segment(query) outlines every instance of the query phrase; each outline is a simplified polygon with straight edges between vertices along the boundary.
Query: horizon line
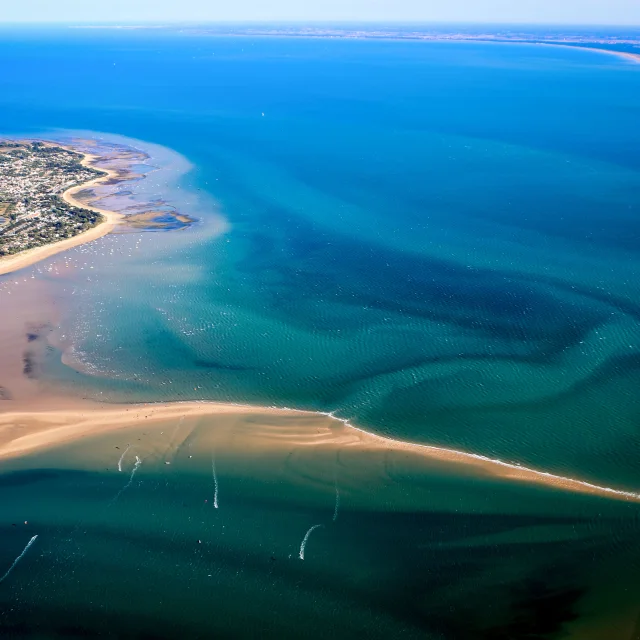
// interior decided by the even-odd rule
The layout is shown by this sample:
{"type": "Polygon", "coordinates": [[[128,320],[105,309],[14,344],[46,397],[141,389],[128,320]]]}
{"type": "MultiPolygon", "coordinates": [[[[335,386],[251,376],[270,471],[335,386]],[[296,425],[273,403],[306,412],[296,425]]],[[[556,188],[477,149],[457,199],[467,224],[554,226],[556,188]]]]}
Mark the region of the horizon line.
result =
{"type": "Polygon", "coordinates": [[[444,20],[404,19],[304,19],[297,18],[265,19],[209,19],[172,20],[158,20],[136,19],[120,21],[102,20],[47,20],[43,21],[27,20],[0,21],[0,28],[10,26],[21,25],[46,26],[50,25],[67,26],[118,26],[122,27],[133,26],[152,26],[158,28],[163,28],[180,25],[184,26],[239,25],[367,25],[466,26],[555,27],[593,28],[597,27],[627,29],[640,29],[640,23],[629,24],[592,22],[552,22],[472,21],[444,20]]]}

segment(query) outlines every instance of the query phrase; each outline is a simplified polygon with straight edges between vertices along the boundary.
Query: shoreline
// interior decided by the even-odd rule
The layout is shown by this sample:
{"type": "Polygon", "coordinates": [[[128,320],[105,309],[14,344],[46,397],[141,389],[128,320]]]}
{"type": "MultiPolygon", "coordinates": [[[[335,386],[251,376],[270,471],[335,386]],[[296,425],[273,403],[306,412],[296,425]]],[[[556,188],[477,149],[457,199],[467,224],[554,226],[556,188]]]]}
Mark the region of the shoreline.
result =
{"type": "Polygon", "coordinates": [[[635,63],[636,64],[640,64],[640,54],[639,54],[611,49],[601,48],[593,46],[584,46],[577,44],[576,45],[550,42],[537,42],[532,44],[568,49],[579,50],[583,50],[611,55],[625,59],[635,63]]]}
{"type": "Polygon", "coordinates": [[[586,43],[583,45],[578,43],[574,44],[550,41],[516,40],[512,41],[508,40],[488,39],[458,38],[433,38],[425,41],[436,42],[456,42],[507,45],[518,45],[541,46],[571,50],[580,50],[611,55],[630,61],[636,64],[640,64],[640,54],[613,49],[593,46],[593,43],[586,43]]]}
{"type": "Polygon", "coordinates": [[[0,459],[9,459],[72,443],[84,438],[169,420],[226,415],[263,415],[278,417],[326,420],[329,425],[319,430],[304,429],[281,435],[276,446],[321,447],[332,449],[396,452],[416,455],[424,461],[462,467],[467,471],[475,471],[478,477],[543,486],[557,490],[623,501],[640,503],[640,494],[629,490],[604,486],[576,478],[568,477],[470,452],[399,440],[375,434],[355,426],[331,413],[284,408],[200,401],[121,405],[105,405],[90,403],[76,403],[67,409],[17,410],[0,413],[0,459]]]}
{"type": "MultiPolygon", "coordinates": [[[[362,34],[354,35],[331,35],[307,33],[231,33],[227,34],[221,33],[219,37],[240,38],[293,38],[315,40],[325,39],[374,41],[389,42],[409,42],[472,43],[488,44],[544,46],[591,51],[613,55],[629,60],[640,65],[640,53],[635,53],[614,49],[592,46],[596,43],[589,42],[572,44],[559,41],[509,40],[456,37],[430,37],[410,36],[400,37],[396,35],[378,35],[380,36],[362,34]]],[[[80,28],[92,28],[90,27],[76,27],[80,28]]]]}
{"type": "MultiPolygon", "coordinates": [[[[109,233],[125,217],[119,213],[83,204],[74,198],[74,195],[80,191],[106,180],[117,179],[119,175],[113,170],[99,168],[103,174],[85,183],[71,187],[61,194],[61,198],[69,204],[76,207],[90,210],[103,216],[104,220],[90,229],[70,238],[24,251],[14,255],[0,258],[0,275],[6,275],[32,265],[54,255],[97,239],[109,233]]],[[[100,157],[82,152],[83,158],[80,163],[85,167],[96,168],[91,165],[99,160],[100,157]]],[[[68,149],[77,153],[81,153],[66,145],[61,144],[56,146],[68,149]]]]}

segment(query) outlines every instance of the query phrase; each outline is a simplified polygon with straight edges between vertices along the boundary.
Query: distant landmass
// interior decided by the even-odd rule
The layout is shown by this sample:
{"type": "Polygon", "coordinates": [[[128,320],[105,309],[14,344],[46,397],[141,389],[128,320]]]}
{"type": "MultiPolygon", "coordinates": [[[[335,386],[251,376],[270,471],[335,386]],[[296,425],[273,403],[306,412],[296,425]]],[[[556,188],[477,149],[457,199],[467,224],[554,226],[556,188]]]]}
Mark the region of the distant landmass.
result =
{"type": "Polygon", "coordinates": [[[163,29],[196,35],[261,36],[351,39],[380,39],[434,41],[461,41],[561,45],[605,50],[623,54],[640,55],[640,27],[598,27],[502,25],[409,25],[376,23],[360,24],[319,23],[307,24],[279,24],[259,23],[257,24],[191,25],[181,27],[157,25],[78,25],[73,28],[108,29],[163,29]]]}

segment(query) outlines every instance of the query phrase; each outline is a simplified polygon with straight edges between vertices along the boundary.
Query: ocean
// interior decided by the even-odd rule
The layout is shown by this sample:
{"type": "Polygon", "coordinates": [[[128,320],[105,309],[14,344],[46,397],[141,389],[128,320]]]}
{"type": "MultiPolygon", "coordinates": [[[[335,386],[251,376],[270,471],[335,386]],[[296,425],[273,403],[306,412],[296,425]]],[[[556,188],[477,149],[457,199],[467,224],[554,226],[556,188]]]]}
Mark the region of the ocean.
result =
{"type": "MultiPolygon", "coordinates": [[[[346,40],[210,35],[176,30],[4,29],[0,30],[0,133],[7,137],[90,137],[146,149],[152,171],[140,189],[198,220],[187,230],[114,234],[66,254],[76,267],[70,276],[56,272],[61,256],[0,279],[0,293],[32,275],[58,293],[62,315],[39,373],[42,382],[71,395],[114,403],[215,400],[332,412],[359,427],[394,438],[466,451],[604,485],[638,492],[640,348],[640,65],[593,51],[534,45],[346,40]]],[[[410,497],[400,506],[379,486],[368,501],[340,501],[341,517],[332,525],[334,485],[329,471],[328,498],[320,507],[310,479],[273,478],[247,463],[217,470],[231,504],[204,511],[199,497],[212,482],[207,459],[193,473],[186,457],[144,465],[114,506],[108,505],[127,480],[103,459],[87,470],[71,448],[10,463],[0,477],[0,560],[9,567],[33,534],[39,537],[0,588],[0,625],[9,637],[212,637],[310,637],[557,638],[627,638],[639,634],[640,597],[637,505],[514,484],[423,476],[399,467],[379,472],[410,497]],[[298,559],[300,539],[314,524],[305,560],[298,559]],[[263,488],[274,483],[281,489],[277,499],[263,488]],[[29,534],[12,524],[28,520],[29,534]]]]}

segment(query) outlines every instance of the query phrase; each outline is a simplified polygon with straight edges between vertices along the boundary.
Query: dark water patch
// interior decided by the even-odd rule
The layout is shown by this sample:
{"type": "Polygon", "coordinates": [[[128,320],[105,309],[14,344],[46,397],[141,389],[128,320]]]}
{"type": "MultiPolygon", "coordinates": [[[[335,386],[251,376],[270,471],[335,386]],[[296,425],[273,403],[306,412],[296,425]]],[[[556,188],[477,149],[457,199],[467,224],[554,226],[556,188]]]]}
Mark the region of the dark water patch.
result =
{"type": "Polygon", "coordinates": [[[531,579],[514,586],[510,596],[512,600],[505,611],[501,615],[505,618],[504,622],[484,628],[476,626],[478,621],[462,615],[456,620],[450,618],[440,621],[447,637],[464,639],[493,640],[507,640],[533,638],[542,640],[556,638],[565,628],[567,624],[580,618],[576,608],[580,601],[588,591],[584,588],[574,587],[549,587],[548,575],[537,579],[531,579]]]}
{"type": "Polygon", "coordinates": [[[255,367],[250,367],[239,365],[235,365],[217,361],[211,360],[199,359],[195,359],[193,363],[195,367],[199,368],[208,369],[214,369],[232,371],[246,371],[255,370],[255,367]]]}
{"type": "Polygon", "coordinates": [[[126,640],[137,640],[172,639],[178,637],[202,638],[207,632],[195,626],[191,627],[154,614],[132,613],[120,610],[115,616],[113,612],[101,611],[99,606],[82,606],[75,603],[62,607],[58,604],[51,605],[40,601],[37,605],[12,603],[11,613],[0,614],[0,628],[5,638],[11,639],[28,638],[64,640],[78,638],[94,638],[101,637],[126,640]]]}
{"type": "Polygon", "coordinates": [[[526,216],[514,216],[512,211],[500,212],[497,208],[484,213],[486,218],[507,226],[530,230],[552,238],[560,238],[571,241],[578,239],[583,244],[597,248],[608,247],[612,249],[631,252],[637,254],[640,250],[640,220],[638,216],[638,204],[640,200],[640,193],[634,184],[634,189],[630,189],[624,194],[626,201],[613,203],[594,198],[592,194],[585,196],[574,194],[561,198],[555,193],[543,198],[537,197],[541,201],[538,209],[530,210],[526,216]],[[562,211],[565,215],[549,215],[549,211],[562,211]],[[611,220],[616,220],[616,224],[611,224],[611,220]]]}
{"type": "MultiPolygon", "coordinates": [[[[34,470],[24,470],[7,472],[0,474],[0,489],[13,487],[30,485],[36,483],[53,481],[60,478],[63,474],[68,472],[61,472],[56,470],[46,469],[36,469],[34,470]]],[[[73,476],[83,475],[83,472],[74,472],[73,476]]]]}
{"type": "Polygon", "coordinates": [[[527,281],[536,282],[550,285],[560,291],[573,295],[577,294],[612,307],[623,313],[627,314],[640,321],[640,306],[632,301],[613,294],[597,286],[593,287],[587,287],[578,283],[562,281],[562,279],[537,275],[534,277],[523,275],[522,280],[527,281]]]}
{"type": "Polygon", "coordinates": [[[23,355],[23,375],[30,379],[35,379],[37,376],[37,362],[35,358],[35,354],[30,351],[26,351],[23,355]]]}
{"type": "MultiPolygon", "coordinates": [[[[330,310],[324,310],[322,317],[309,315],[301,301],[312,300],[328,304],[340,304],[365,312],[378,311],[407,319],[416,318],[453,324],[489,338],[521,341],[528,344],[550,340],[553,344],[559,341],[554,335],[567,331],[576,339],[607,318],[603,312],[581,304],[579,315],[573,302],[566,302],[542,290],[526,277],[522,280],[512,272],[462,267],[459,263],[397,251],[333,232],[329,236],[299,217],[292,222],[293,212],[268,207],[265,216],[271,226],[275,220],[288,221],[287,233],[278,241],[264,243],[264,233],[246,232],[251,245],[240,265],[241,272],[254,283],[256,290],[267,293],[275,280],[278,284],[278,295],[264,298],[270,303],[269,310],[314,331],[330,329],[330,310]]],[[[348,320],[344,314],[336,318],[335,326],[348,328],[348,320]]]]}

